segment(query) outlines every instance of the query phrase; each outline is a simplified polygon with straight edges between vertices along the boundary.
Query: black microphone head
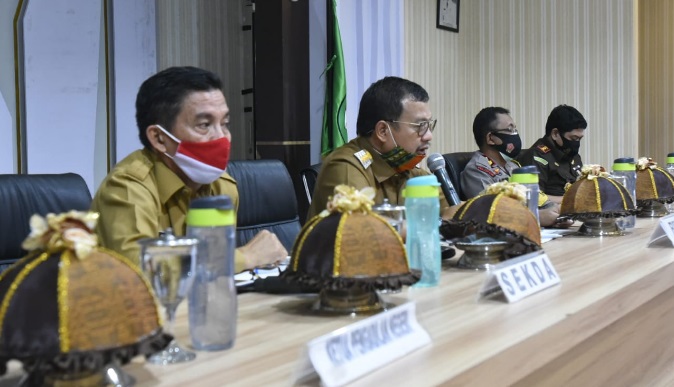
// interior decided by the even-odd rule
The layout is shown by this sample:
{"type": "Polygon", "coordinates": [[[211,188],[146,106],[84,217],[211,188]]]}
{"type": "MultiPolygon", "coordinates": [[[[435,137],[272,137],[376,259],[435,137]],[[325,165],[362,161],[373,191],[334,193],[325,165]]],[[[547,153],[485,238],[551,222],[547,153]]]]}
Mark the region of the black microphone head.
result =
{"type": "Polygon", "coordinates": [[[444,157],[441,154],[437,153],[433,153],[428,156],[427,163],[428,168],[433,172],[434,172],[440,169],[445,168],[446,164],[444,157]]]}

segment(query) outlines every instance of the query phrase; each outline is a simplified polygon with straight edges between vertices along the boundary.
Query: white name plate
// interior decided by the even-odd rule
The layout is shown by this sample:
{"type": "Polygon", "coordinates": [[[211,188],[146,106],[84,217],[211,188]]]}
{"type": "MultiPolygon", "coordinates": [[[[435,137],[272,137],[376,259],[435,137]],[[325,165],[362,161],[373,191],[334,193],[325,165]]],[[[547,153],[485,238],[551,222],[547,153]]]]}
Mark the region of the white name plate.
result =
{"type": "Polygon", "coordinates": [[[542,251],[537,251],[506,261],[494,266],[488,273],[478,295],[479,298],[487,298],[502,292],[505,296],[508,302],[512,303],[530,295],[560,283],[560,278],[546,254],[542,251]]]}
{"type": "Polygon", "coordinates": [[[305,346],[296,371],[293,377],[293,384],[317,373],[325,386],[341,386],[377,369],[417,349],[430,343],[430,337],[417,321],[415,314],[416,306],[414,302],[409,302],[312,340],[305,346]]]}
{"type": "Polygon", "coordinates": [[[669,246],[674,246],[674,214],[659,218],[658,225],[653,232],[647,246],[650,246],[664,242],[669,246]]]}

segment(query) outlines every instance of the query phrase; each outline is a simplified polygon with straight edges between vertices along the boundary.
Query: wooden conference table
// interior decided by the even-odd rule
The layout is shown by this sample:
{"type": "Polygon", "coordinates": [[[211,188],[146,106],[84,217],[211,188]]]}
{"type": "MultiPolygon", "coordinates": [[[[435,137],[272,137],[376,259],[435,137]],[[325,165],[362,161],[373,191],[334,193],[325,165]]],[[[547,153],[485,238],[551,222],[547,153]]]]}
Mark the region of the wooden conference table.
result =
{"type": "MultiPolygon", "coordinates": [[[[625,236],[597,238],[566,236],[543,245],[561,279],[561,284],[512,304],[499,300],[477,300],[477,294],[486,273],[460,270],[447,264],[439,287],[424,289],[405,289],[400,293],[385,296],[387,301],[398,304],[413,300],[417,302],[417,318],[432,338],[432,343],[352,383],[353,386],[391,385],[522,386],[672,386],[674,382],[674,247],[645,247],[658,219],[637,219],[636,227],[625,236]]],[[[319,316],[306,311],[316,295],[273,295],[249,293],[239,296],[238,334],[234,348],[219,352],[198,352],[196,361],[163,367],[145,364],[141,357],[123,368],[136,378],[138,386],[156,386],[291,385],[291,376],[300,358],[301,349],[308,341],[363,318],[319,316]]],[[[180,343],[189,345],[185,301],[180,309],[175,330],[180,343]]]]}

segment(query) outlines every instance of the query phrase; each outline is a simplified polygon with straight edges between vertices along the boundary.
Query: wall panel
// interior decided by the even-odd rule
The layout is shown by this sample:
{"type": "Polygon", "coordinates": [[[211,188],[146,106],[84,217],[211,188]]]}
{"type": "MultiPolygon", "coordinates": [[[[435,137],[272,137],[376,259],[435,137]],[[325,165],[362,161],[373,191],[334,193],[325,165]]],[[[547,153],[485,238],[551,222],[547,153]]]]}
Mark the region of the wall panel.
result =
{"type": "Polygon", "coordinates": [[[19,2],[18,0],[8,0],[4,1],[0,1],[0,173],[15,173],[18,168],[17,164],[18,156],[18,145],[16,135],[16,127],[14,118],[16,114],[16,89],[15,74],[14,33],[13,21],[19,2]]]}
{"type": "Polygon", "coordinates": [[[421,84],[430,92],[433,111],[439,121],[432,150],[444,153],[477,149],[471,132],[473,118],[482,107],[501,106],[508,108],[521,131],[524,145],[529,146],[544,133],[545,122],[552,108],[563,103],[575,106],[583,113],[589,125],[580,153],[586,163],[597,163],[610,167],[614,158],[625,155],[636,156],[638,139],[637,72],[634,31],[631,26],[635,17],[632,0],[463,0],[460,4],[460,33],[435,28],[437,0],[405,0],[405,75],[421,84]]]}
{"type": "Polygon", "coordinates": [[[23,120],[26,132],[26,168],[28,173],[51,173],[74,172],[80,174],[89,186],[90,190],[94,191],[94,145],[97,122],[98,87],[106,87],[99,84],[99,72],[102,2],[82,0],[75,1],[57,0],[32,0],[28,3],[23,24],[24,50],[23,65],[25,73],[25,116],[23,120]]]}
{"type": "Polygon", "coordinates": [[[672,127],[674,120],[674,27],[672,23],[674,16],[674,3],[670,0],[640,0],[638,13],[639,59],[639,97],[640,110],[639,133],[640,137],[639,152],[640,156],[653,157],[660,165],[664,164],[667,153],[674,152],[674,131],[672,127]]]}

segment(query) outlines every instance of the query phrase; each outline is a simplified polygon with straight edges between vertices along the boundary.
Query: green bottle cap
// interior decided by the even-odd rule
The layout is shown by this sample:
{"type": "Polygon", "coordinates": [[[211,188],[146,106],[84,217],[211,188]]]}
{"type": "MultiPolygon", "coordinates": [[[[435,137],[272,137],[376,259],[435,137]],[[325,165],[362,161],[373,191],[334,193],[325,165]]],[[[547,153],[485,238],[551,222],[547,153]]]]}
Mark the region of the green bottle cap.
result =
{"type": "Polygon", "coordinates": [[[403,197],[408,198],[435,197],[439,197],[439,192],[438,188],[440,184],[434,175],[426,175],[412,178],[408,180],[405,188],[403,191],[403,197]]]}
{"type": "Polygon", "coordinates": [[[187,226],[204,227],[230,226],[235,224],[235,215],[233,206],[230,197],[226,195],[220,195],[218,196],[206,197],[194,199],[191,203],[187,215],[186,222],[187,226]]]}

